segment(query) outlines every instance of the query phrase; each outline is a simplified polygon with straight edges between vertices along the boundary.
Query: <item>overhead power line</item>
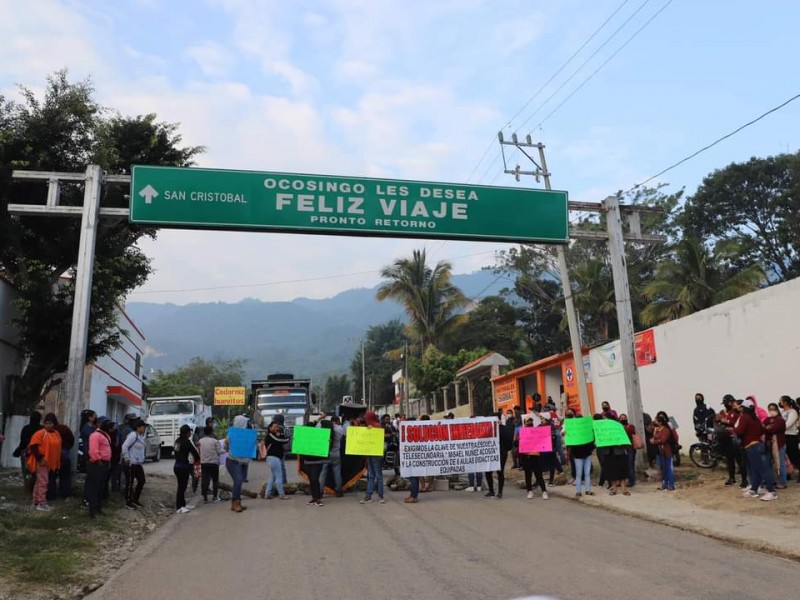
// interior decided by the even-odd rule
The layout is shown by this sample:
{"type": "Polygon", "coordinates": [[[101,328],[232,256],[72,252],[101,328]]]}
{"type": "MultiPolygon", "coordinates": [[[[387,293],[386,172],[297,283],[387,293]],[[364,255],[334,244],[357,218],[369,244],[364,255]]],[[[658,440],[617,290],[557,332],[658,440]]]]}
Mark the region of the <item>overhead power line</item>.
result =
{"type": "MultiPolygon", "coordinates": [[[[562,64],[546,83],[541,86],[522,106],[509,120],[504,127],[510,126],[512,121],[528,107],[532,101],[536,99],[539,95],[572,61],[616,15],[630,0],[623,0],[621,3],[566,61],[562,64]]],[[[493,136],[477,163],[476,163],[466,181],[470,181],[491,150],[495,140],[493,136]]]]}
{"type": "Polygon", "coordinates": [[[565,98],[543,119],[532,129],[532,131],[537,129],[552,116],[596,75],[601,70],[635,38],[672,3],[673,0],[669,0],[638,29],[613,53],[601,64],[576,88],[565,98]]]}
{"type": "Polygon", "coordinates": [[[763,119],[769,115],[780,110],[796,100],[800,99],[800,92],[792,97],[744,124],[691,154],[635,185],[624,193],[628,193],[644,185],[692,159],[745,129],[763,119]]]}
{"type": "MultiPolygon", "coordinates": [[[[634,12],[580,65],[565,81],[540,104],[538,108],[534,111],[519,125],[519,129],[524,128],[526,124],[532,120],[534,116],[540,112],[566,85],[570,83],[575,76],[583,70],[585,66],[611,42],[628,24],[651,0],[644,0],[634,12]]],[[[611,58],[617,54],[615,53],[611,58]]]]}

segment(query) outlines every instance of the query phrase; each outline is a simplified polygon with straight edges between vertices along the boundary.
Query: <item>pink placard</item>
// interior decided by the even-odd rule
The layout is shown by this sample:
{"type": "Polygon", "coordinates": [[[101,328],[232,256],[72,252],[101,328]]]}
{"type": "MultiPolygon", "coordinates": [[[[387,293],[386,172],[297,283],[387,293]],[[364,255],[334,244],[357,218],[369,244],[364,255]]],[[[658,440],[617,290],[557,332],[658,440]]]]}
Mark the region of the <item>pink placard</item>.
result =
{"type": "Polygon", "coordinates": [[[548,425],[543,427],[524,427],[520,428],[519,437],[519,452],[522,454],[548,452],[552,452],[552,444],[551,429],[548,425]]]}

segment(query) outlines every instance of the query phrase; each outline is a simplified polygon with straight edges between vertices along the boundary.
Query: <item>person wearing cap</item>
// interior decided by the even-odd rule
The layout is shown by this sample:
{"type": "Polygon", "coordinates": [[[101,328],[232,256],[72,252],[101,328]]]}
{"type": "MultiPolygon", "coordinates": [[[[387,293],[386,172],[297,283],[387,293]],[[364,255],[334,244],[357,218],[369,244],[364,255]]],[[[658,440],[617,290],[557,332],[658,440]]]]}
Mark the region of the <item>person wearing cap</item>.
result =
{"type": "MultiPolygon", "coordinates": [[[[384,485],[382,469],[383,461],[383,456],[367,456],[368,477],[366,494],[360,503],[365,504],[372,502],[373,491],[377,491],[380,504],[385,504],[384,493],[384,485]]],[[[377,414],[373,411],[367,411],[365,415],[365,423],[368,428],[383,428],[377,414]]]]}
{"type": "Polygon", "coordinates": [[[55,476],[60,467],[61,453],[61,437],[55,427],[58,421],[53,413],[48,413],[44,416],[43,423],[44,427],[33,434],[28,445],[28,467],[31,472],[36,474],[36,480],[33,491],[33,502],[36,510],[48,512],[52,509],[47,502],[47,491],[51,475],[55,476]]]}
{"type": "Polygon", "coordinates": [[[175,459],[173,470],[177,480],[176,501],[176,512],[182,514],[189,512],[195,506],[186,504],[185,494],[189,481],[194,469],[193,464],[200,464],[200,455],[193,443],[191,439],[192,431],[192,427],[186,424],[181,426],[179,432],[179,436],[174,443],[174,455],[175,459]]]}
{"type": "Polygon", "coordinates": [[[126,508],[131,509],[144,508],[139,501],[145,482],[145,475],[143,465],[146,454],[146,441],[145,437],[146,423],[141,419],[131,424],[132,429],[123,442],[121,447],[122,463],[125,479],[125,490],[126,508]],[[134,489],[134,479],[137,483],[134,489]]]}
{"type": "Polygon", "coordinates": [[[748,463],[748,472],[750,479],[750,488],[743,493],[746,498],[759,498],[764,501],[771,501],[777,499],[775,492],[775,481],[773,472],[767,460],[763,444],[764,426],[756,414],[756,408],[752,399],[746,398],[740,405],[741,415],[734,429],[735,433],[741,437],[748,463]],[[763,483],[766,489],[765,494],[759,495],[759,489],[763,483]]]}

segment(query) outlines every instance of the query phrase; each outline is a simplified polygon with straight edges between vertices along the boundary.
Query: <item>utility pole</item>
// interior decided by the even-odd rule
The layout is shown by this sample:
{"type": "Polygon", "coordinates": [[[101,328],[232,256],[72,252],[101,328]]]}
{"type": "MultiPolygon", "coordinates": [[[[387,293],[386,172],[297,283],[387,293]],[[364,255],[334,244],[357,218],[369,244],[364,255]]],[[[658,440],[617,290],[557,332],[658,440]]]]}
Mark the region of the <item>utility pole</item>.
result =
{"type": "MultiPolygon", "coordinates": [[[[635,354],[634,328],[628,276],[625,254],[623,229],[618,197],[614,195],[605,199],[602,203],[606,213],[609,253],[613,276],[623,368],[629,422],[633,424],[640,435],[645,435],[644,429],[643,410],[639,375],[635,354]]],[[[637,468],[644,470],[647,465],[645,452],[637,452],[637,468]]],[[[635,228],[638,228],[638,219],[635,223],[635,228]]]]}
{"type": "MultiPolygon", "coordinates": [[[[617,196],[609,196],[601,204],[585,202],[568,202],[569,210],[584,212],[602,212],[606,214],[607,232],[570,230],[569,238],[599,241],[608,241],[609,255],[613,275],[626,395],[626,403],[629,421],[644,435],[643,410],[639,376],[635,356],[634,328],[624,242],[631,241],[647,244],[663,243],[667,241],[664,236],[643,234],[641,230],[641,213],[663,213],[661,208],[636,205],[620,205],[617,196]],[[628,213],[629,233],[623,231],[621,212],[628,213]]],[[[529,135],[524,142],[519,142],[515,133],[511,142],[505,141],[500,132],[498,136],[503,153],[504,173],[516,175],[518,182],[522,174],[544,179],[546,189],[550,190],[550,179],[546,164],[543,143],[533,144],[529,135]],[[531,171],[522,171],[519,165],[509,170],[503,148],[507,145],[517,147],[537,168],[531,171]],[[539,165],[524,149],[536,147],[539,153],[539,165]]],[[[582,410],[588,415],[588,396],[582,357],[575,352],[579,345],[580,336],[567,269],[564,247],[558,246],[558,257],[565,296],[573,355],[578,379],[582,410]],[[584,404],[584,393],[587,399],[584,404]]],[[[637,456],[637,467],[643,470],[646,466],[645,453],[639,452],[637,456]]]]}
{"type": "MultiPolygon", "coordinates": [[[[577,377],[579,397],[582,415],[591,415],[582,350],[582,342],[580,334],[579,322],[575,308],[565,251],[563,245],[557,245],[557,253],[560,276],[565,299],[565,307],[569,329],[575,372],[577,377]]],[[[529,135],[524,142],[519,142],[515,133],[512,137],[512,142],[505,142],[501,131],[498,136],[502,148],[506,145],[513,145],[529,158],[536,168],[534,171],[521,171],[519,166],[512,170],[505,168],[505,173],[514,174],[518,182],[522,174],[533,176],[538,183],[540,176],[544,181],[545,189],[551,190],[550,177],[546,164],[543,144],[532,142],[529,135]],[[524,150],[524,148],[538,148],[539,164],[524,150]]],[[[537,390],[541,394],[545,390],[537,390]]],[[[503,158],[505,164],[505,156],[503,152],[503,158]]]]}
{"type": "Polygon", "coordinates": [[[408,364],[408,341],[404,342],[403,357],[403,411],[406,417],[409,417],[410,407],[410,400],[409,396],[410,390],[410,386],[408,364]]]}
{"type": "Polygon", "coordinates": [[[362,382],[362,396],[361,403],[366,405],[366,382],[365,359],[365,346],[363,338],[361,342],[362,382]]]}

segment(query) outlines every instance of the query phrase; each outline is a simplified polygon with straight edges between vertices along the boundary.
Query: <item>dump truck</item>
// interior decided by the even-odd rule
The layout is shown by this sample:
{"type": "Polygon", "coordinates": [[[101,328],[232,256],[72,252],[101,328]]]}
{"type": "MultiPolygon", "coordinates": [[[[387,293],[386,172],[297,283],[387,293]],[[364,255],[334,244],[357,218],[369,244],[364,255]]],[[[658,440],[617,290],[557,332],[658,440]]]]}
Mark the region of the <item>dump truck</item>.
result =
{"type": "Polygon", "coordinates": [[[253,426],[261,430],[265,430],[276,415],[283,415],[287,435],[291,437],[293,427],[309,424],[311,415],[316,411],[316,395],[311,392],[312,382],[310,378],[297,378],[292,374],[279,373],[267,375],[267,379],[251,381],[251,401],[253,416],[253,426]]]}
{"type": "Polygon", "coordinates": [[[162,443],[161,452],[162,456],[170,456],[173,451],[173,445],[179,434],[180,428],[184,425],[188,425],[192,428],[193,437],[199,435],[204,427],[206,419],[211,416],[211,407],[204,404],[203,398],[199,396],[177,396],[173,397],[156,397],[148,398],[147,403],[148,408],[146,422],[154,427],[161,439],[162,443]]]}

